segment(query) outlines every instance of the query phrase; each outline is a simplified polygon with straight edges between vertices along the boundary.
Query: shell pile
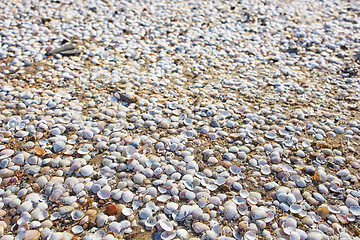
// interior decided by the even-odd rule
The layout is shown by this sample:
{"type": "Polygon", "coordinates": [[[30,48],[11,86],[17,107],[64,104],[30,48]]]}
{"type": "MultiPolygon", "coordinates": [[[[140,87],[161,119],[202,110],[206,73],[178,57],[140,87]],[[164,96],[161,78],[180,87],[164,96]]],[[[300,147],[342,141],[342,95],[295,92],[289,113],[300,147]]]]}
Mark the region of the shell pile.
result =
{"type": "Polygon", "coordinates": [[[360,57],[360,1],[325,0],[321,1],[299,0],[289,1],[153,0],[125,1],[111,0],[7,0],[0,2],[0,240],[73,239],[160,239],[164,240],[227,239],[280,239],[301,240],[360,239],[359,173],[360,165],[360,123],[359,112],[360,84],[358,72],[360,57]]]}

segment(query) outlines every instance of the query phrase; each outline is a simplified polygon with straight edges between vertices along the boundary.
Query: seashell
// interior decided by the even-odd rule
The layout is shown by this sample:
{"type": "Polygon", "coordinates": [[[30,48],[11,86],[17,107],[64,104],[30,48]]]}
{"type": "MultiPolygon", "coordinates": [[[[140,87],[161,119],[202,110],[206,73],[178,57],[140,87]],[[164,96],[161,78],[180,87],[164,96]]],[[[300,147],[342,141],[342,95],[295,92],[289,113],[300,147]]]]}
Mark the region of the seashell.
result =
{"type": "Polygon", "coordinates": [[[176,232],[174,231],[166,231],[164,232],[160,235],[161,239],[166,240],[170,240],[175,238],[176,236],[176,232]]]}
{"type": "Polygon", "coordinates": [[[216,179],[215,182],[216,184],[220,186],[224,184],[226,181],[227,180],[223,177],[220,177],[216,179]]]}
{"type": "Polygon", "coordinates": [[[177,210],[179,205],[178,204],[173,202],[168,202],[170,203],[167,203],[164,209],[164,213],[167,214],[171,214],[175,211],[177,210]]]}
{"type": "Polygon", "coordinates": [[[151,210],[147,208],[143,208],[139,213],[139,217],[142,219],[146,219],[150,217],[152,217],[153,214],[151,210]]]}
{"type": "Polygon", "coordinates": [[[37,230],[28,230],[28,232],[27,230],[23,239],[24,240],[36,240],[40,238],[40,232],[37,230]]]}
{"type": "Polygon", "coordinates": [[[350,206],[349,211],[350,209],[350,211],[353,215],[358,216],[360,215],[360,207],[358,206],[350,206]]]}
{"type": "Polygon", "coordinates": [[[156,198],[159,202],[166,202],[169,198],[170,200],[170,196],[168,195],[160,195],[160,196],[156,198]]]}
{"type": "Polygon", "coordinates": [[[246,215],[248,212],[248,207],[246,203],[244,202],[243,202],[239,204],[238,209],[239,213],[242,215],[246,215]]]}
{"type": "Polygon", "coordinates": [[[152,217],[150,217],[146,219],[145,224],[146,227],[150,228],[154,227],[157,223],[157,222],[156,218],[152,217]]]}
{"type": "Polygon", "coordinates": [[[80,169],[80,174],[84,176],[85,177],[87,177],[91,175],[94,171],[93,167],[91,165],[87,165],[83,167],[80,169]]]}
{"type": "Polygon", "coordinates": [[[90,151],[88,149],[84,148],[81,148],[77,150],[77,153],[81,155],[84,155],[89,154],[90,151]]]}
{"type": "Polygon", "coordinates": [[[245,199],[249,196],[249,192],[246,190],[241,190],[240,192],[240,196],[245,199]]]}
{"type": "Polygon", "coordinates": [[[205,231],[209,230],[209,227],[206,225],[200,222],[194,222],[192,225],[192,229],[193,229],[195,233],[201,233],[205,231]]]}
{"type": "Polygon", "coordinates": [[[128,191],[124,191],[122,195],[122,200],[126,203],[128,203],[132,201],[133,199],[133,193],[131,191],[127,190],[128,191]]]}
{"type": "Polygon", "coordinates": [[[236,208],[236,206],[232,205],[226,205],[224,208],[224,217],[227,219],[235,219],[239,218],[239,216],[238,212],[236,208]]]}
{"type": "Polygon", "coordinates": [[[278,135],[274,132],[273,132],[269,131],[271,132],[266,132],[265,135],[266,138],[271,139],[275,139],[277,136],[278,135]]]}
{"type": "Polygon", "coordinates": [[[99,231],[96,231],[92,237],[92,239],[97,240],[103,239],[104,238],[106,233],[102,230],[97,230],[99,231]]]}
{"type": "Polygon", "coordinates": [[[249,231],[244,234],[244,239],[247,240],[256,240],[258,239],[256,235],[253,231],[249,231]]]}
{"type": "Polygon", "coordinates": [[[104,189],[105,187],[104,188],[100,190],[97,192],[97,196],[101,199],[108,199],[111,195],[111,191],[110,193],[109,189],[104,189]]]}
{"type": "Polygon", "coordinates": [[[21,138],[25,137],[29,135],[29,132],[20,130],[16,132],[14,136],[20,138],[21,138]]]}
{"type": "Polygon", "coordinates": [[[308,232],[307,239],[308,240],[324,240],[326,239],[324,235],[325,234],[320,233],[322,232],[313,231],[309,233],[308,232]]]}
{"type": "Polygon", "coordinates": [[[241,168],[235,165],[231,165],[229,169],[231,173],[232,173],[236,175],[240,173],[241,173],[241,168]]]}
{"type": "Polygon", "coordinates": [[[79,233],[83,232],[83,227],[79,225],[76,225],[72,227],[71,230],[74,234],[81,234],[79,233]]]}
{"type": "Polygon", "coordinates": [[[302,205],[296,204],[294,203],[290,205],[290,212],[294,214],[299,214],[303,209],[302,205]]]}
{"type": "Polygon", "coordinates": [[[36,155],[41,156],[45,154],[46,152],[43,148],[36,146],[35,146],[33,150],[33,151],[36,155]]]}
{"type": "Polygon", "coordinates": [[[317,210],[317,212],[321,218],[326,218],[328,216],[329,212],[329,210],[327,206],[325,205],[320,206],[317,210]]]}
{"type": "Polygon", "coordinates": [[[189,240],[190,236],[190,235],[187,230],[183,229],[179,229],[175,231],[177,232],[176,233],[177,237],[178,237],[182,240],[189,240]]]}
{"type": "Polygon", "coordinates": [[[53,146],[53,149],[55,153],[57,153],[63,151],[65,148],[65,142],[61,141],[57,141],[53,146]]]}
{"type": "Polygon", "coordinates": [[[130,208],[126,208],[126,207],[122,209],[122,214],[125,216],[129,216],[133,214],[133,210],[130,208]]]}
{"type": "Polygon", "coordinates": [[[79,210],[75,210],[70,213],[72,214],[70,214],[72,219],[76,221],[81,220],[85,215],[85,213],[83,211],[79,210]]]}
{"type": "Polygon", "coordinates": [[[267,217],[267,215],[266,211],[258,207],[253,207],[251,210],[251,214],[252,218],[254,218],[256,220],[263,219],[267,217]]]}
{"type": "Polygon", "coordinates": [[[108,220],[108,218],[105,214],[101,213],[99,213],[96,217],[96,226],[100,228],[101,227],[105,225],[108,220]]]}
{"type": "Polygon", "coordinates": [[[173,231],[174,228],[172,224],[169,222],[165,220],[160,220],[159,222],[159,226],[165,231],[173,231]]]}
{"type": "Polygon", "coordinates": [[[217,185],[213,184],[208,184],[207,183],[206,188],[211,191],[215,191],[218,187],[217,185]]]}
{"type": "Polygon", "coordinates": [[[120,232],[122,229],[122,224],[118,222],[111,222],[108,227],[109,229],[109,231],[116,233],[120,233],[120,232]]]}
{"type": "Polygon", "coordinates": [[[14,153],[16,151],[9,149],[5,149],[1,151],[0,154],[0,160],[3,159],[11,157],[14,153]]]}
{"type": "Polygon", "coordinates": [[[301,240],[301,237],[299,233],[295,231],[292,231],[290,234],[289,239],[292,240],[301,240]]]}
{"type": "Polygon", "coordinates": [[[177,221],[181,221],[183,220],[193,212],[194,208],[192,206],[186,205],[182,205],[180,209],[177,213],[175,219],[177,221]]]}
{"type": "Polygon", "coordinates": [[[271,170],[269,166],[268,165],[265,165],[261,166],[261,173],[263,173],[265,175],[269,175],[271,172],[271,170]]]}
{"type": "Polygon", "coordinates": [[[131,225],[130,221],[126,220],[124,220],[120,222],[122,229],[126,229],[130,227],[131,225]]]}
{"type": "Polygon", "coordinates": [[[116,215],[118,210],[118,207],[113,203],[111,203],[106,206],[106,211],[108,215],[116,215]]]}

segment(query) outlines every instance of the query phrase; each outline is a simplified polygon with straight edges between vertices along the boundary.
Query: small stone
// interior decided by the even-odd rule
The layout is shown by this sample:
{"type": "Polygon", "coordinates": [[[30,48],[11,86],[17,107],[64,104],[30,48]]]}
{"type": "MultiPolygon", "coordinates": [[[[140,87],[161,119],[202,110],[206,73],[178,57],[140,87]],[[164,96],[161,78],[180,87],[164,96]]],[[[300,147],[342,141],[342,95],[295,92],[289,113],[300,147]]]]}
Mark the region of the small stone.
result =
{"type": "Polygon", "coordinates": [[[116,214],[118,210],[118,208],[115,204],[111,203],[106,206],[106,211],[108,215],[116,215],[116,214]]]}

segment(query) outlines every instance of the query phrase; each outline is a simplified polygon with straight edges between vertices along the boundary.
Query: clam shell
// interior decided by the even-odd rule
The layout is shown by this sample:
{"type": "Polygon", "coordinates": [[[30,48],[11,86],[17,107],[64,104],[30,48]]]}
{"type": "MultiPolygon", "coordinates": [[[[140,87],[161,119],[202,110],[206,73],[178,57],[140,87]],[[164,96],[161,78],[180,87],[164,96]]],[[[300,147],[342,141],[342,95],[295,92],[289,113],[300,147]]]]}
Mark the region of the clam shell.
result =
{"type": "Polygon", "coordinates": [[[85,213],[83,211],[79,210],[75,210],[70,213],[72,214],[70,214],[72,219],[76,221],[81,220],[85,215],[85,213]]]}
{"type": "Polygon", "coordinates": [[[161,234],[161,239],[166,240],[170,240],[175,238],[176,236],[176,232],[174,231],[166,231],[161,234]]]}
{"type": "Polygon", "coordinates": [[[81,234],[79,233],[83,232],[83,227],[79,225],[76,225],[72,227],[71,230],[74,234],[81,234]]]}
{"type": "Polygon", "coordinates": [[[173,231],[174,228],[172,224],[168,221],[164,220],[160,220],[159,222],[159,226],[165,231],[173,231]]]}
{"type": "Polygon", "coordinates": [[[122,230],[122,226],[121,223],[117,222],[111,222],[108,227],[111,232],[118,233],[122,230]]]}
{"type": "Polygon", "coordinates": [[[133,193],[131,191],[127,190],[128,191],[124,191],[122,195],[122,200],[127,203],[131,202],[133,199],[133,193]]]}
{"type": "Polygon", "coordinates": [[[209,230],[209,227],[206,225],[200,222],[194,222],[192,225],[192,229],[193,229],[195,233],[201,233],[206,231],[209,230]]]}

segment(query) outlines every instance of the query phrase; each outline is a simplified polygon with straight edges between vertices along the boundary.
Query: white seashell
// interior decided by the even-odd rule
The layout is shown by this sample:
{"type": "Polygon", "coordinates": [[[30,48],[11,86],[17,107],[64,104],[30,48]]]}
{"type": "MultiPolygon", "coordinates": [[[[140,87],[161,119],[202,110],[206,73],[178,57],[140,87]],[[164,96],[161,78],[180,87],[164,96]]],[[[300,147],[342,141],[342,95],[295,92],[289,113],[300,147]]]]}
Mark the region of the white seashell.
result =
{"type": "Polygon", "coordinates": [[[178,204],[173,202],[168,202],[170,203],[167,203],[164,209],[164,213],[167,214],[171,214],[175,211],[177,210],[179,205],[178,204]]]}
{"type": "Polygon", "coordinates": [[[118,222],[113,222],[109,224],[109,230],[112,232],[116,233],[120,233],[120,232],[122,229],[122,225],[118,222]]]}
{"type": "Polygon", "coordinates": [[[181,221],[185,219],[188,215],[192,214],[192,213],[194,209],[194,207],[192,206],[186,205],[182,205],[175,218],[176,221],[181,221]]]}
{"type": "Polygon", "coordinates": [[[293,203],[295,204],[291,204],[290,207],[290,212],[294,214],[296,214],[300,213],[303,209],[302,205],[297,204],[293,203]]]}
{"type": "Polygon", "coordinates": [[[53,149],[55,153],[57,153],[64,150],[65,148],[65,142],[61,141],[57,141],[53,146],[53,149]]]}
{"type": "Polygon", "coordinates": [[[256,240],[258,239],[256,235],[253,231],[247,231],[244,235],[244,239],[247,240],[256,240]]]}
{"type": "Polygon", "coordinates": [[[201,233],[205,231],[209,230],[209,227],[206,225],[200,222],[196,222],[192,224],[192,229],[193,229],[195,233],[201,233]]]}
{"type": "Polygon", "coordinates": [[[246,190],[241,190],[240,192],[240,196],[245,199],[249,196],[249,192],[246,190]]]}
{"type": "Polygon", "coordinates": [[[70,214],[72,219],[76,221],[81,220],[85,215],[85,213],[83,211],[79,210],[75,210],[70,213],[72,214],[70,214]]]}
{"type": "Polygon", "coordinates": [[[129,215],[133,214],[133,210],[130,208],[126,208],[126,207],[122,209],[122,214],[125,216],[131,216],[129,215]]]}
{"type": "Polygon", "coordinates": [[[79,225],[76,225],[72,227],[71,230],[74,234],[78,234],[82,232],[83,232],[83,227],[79,225]]]}
{"type": "Polygon", "coordinates": [[[238,212],[236,208],[236,206],[232,205],[226,205],[224,208],[224,217],[227,219],[235,219],[239,218],[239,216],[238,212]]]}
{"type": "Polygon", "coordinates": [[[152,217],[150,217],[146,219],[145,226],[149,228],[150,228],[154,227],[157,223],[157,222],[156,218],[152,217]]]}
{"type": "Polygon", "coordinates": [[[174,228],[172,224],[169,222],[165,220],[160,220],[159,222],[159,226],[165,231],[173,231],[174,228]]]}
{"type": "Polygon", "coordinates": [[[174,231],[166,231],[161,234],[161,239],[166,240],[170,240],[175,238],[176,236],[176,232],[174,231]]]}
{"type": "Polygon", "coordinates": [[[111,196],[111,192],[107,189],[103,189],[105,188],[102,189],[97,192],[97,196],[101,199],[107,199],[111,196]]]}
{"type": "Polygon", "coordinates": [[[11,157],[14,153],[16,151],[9,149],[5,149],[1,151],[0,154],[0,160],[3,159],[11,157]]]}
{"type": "Polygon", "coordinates": [[[360,207],[358,206],[350,206],[349,210],[353,215],[358,216],[360,215],[360,207]]]}
{"type": "Polygon", "coordinates": [[[265,165],[261,166],[261,173],[263,173],[265,175],[269,175],[271,172],[271,170],[269,166],[268,165],[265,165]]]}
{"type": "Polygon", "coordinates": [[[177,230],[176,231],[176,235],[182,240],[188,240],[190,237],[190,235],[187,230],[183,229],[179,229],[177,230]]]}
{"type": "Polygon", "coordinates": [[[131,202],[133,199],[133,193],[131,191],[127,190],[128,191],[124,191],[122,194],[122,200],[127,203],[131,202]]]}
{"type": "Polygon", "coordinates": [[[23,240],[36,240],[40,238],[40,232],[36,230],[28,230],[27,232],[26,230],[25,236],[24,234],[23,240]]]}
{"type": "Polygon", "coordinates": [[[265,136],[266,138],[271,139],[275,139],[277,136],[278,135],[274,132],[270,132],[272,131],[268,132],[265,134],[265,136]]]}
{"type": "Polygon", "coordinates": [[[131,225],[130,221],[126,220],[124,220],[120,222],[121,226],[123,230],[129,228],[131,225]]]}
{"type": "Polygon", "coordinates": [[[220,177],[216,179],[215,182],[216,184],[220,186],[224,184],[226,181],[227,180],[223,177],[220,177]]]}
{"type": "Polygon", "coordinates": [[[253,219],[254,218],[256,220],[263,219],[267,217],[267,215],[266,211],[258,207],[253,207],[251,211],[251,215],[253,219]]]}
{"type": "Polygon", "coordinates": [[[91,165],[87,165],[83,167],[80,169],[81,176],[82,175],[86,177],[91,175],[94,171],[93,167],[91,165]]]}
{"type": "Polygon", "coordinates": [[[169,198],[170,200],[170,196],[168,195],[160,195],[160,196],[156,198],[159,202],[166,202],[169,198]]]}
{"type": "Polygon", "coordinates": [[[92,237],[93,240],[99,240],[104,238],[106,233],[102,230],[97,230],[99,231],[96,231],[92,237]]]}
{"type": "Polygon", "coordinates": [[[241,173],[241,171],[240,167],[239,167],[235,165],[231,165],[229,169],[231,173],[232,173],[236,175],[240,173],[241,173]]]}
{"type": "Polygon", "coordinates": [[[16,137],[21,138],[25,137],[29,135],[29,132],[20,130],[21,131],[17,131],[14,136],[16,137]]]}
{"type": "Polygon", "coordinates": [[[139,217],[142,219],[148,219],[146,218],[152,217],[153,214],[151,210],[147,208],[142,209],[139,213],[139,217]]]}
{"type": "Polygon", "coordinates": [[[89,153],[90,151],[88,149],[84,148],[81,148],[77,150],[77,153],[81,155],[85,155],[89,153]]]}

